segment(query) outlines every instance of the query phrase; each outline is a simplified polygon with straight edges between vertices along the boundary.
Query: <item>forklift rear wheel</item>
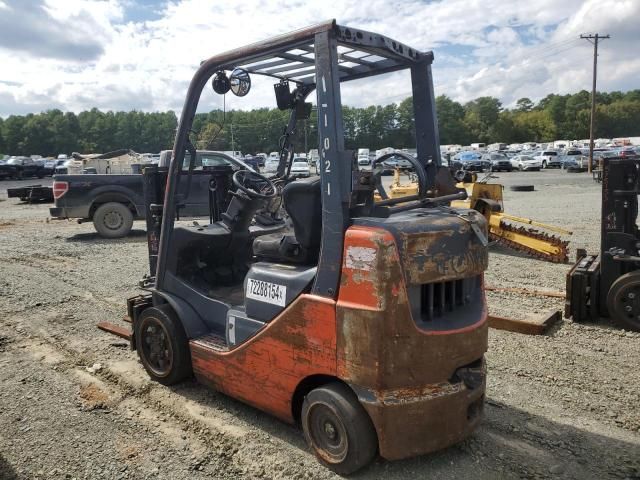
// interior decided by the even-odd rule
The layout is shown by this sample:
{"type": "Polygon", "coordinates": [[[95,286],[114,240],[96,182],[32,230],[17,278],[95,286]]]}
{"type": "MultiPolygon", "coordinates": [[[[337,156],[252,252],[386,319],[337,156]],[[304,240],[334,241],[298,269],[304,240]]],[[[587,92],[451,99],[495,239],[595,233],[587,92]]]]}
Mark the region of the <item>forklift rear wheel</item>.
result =
{"type": "Polygon", "coordinates": [[[348,386],[336,382],[319,387],[313,390],[305,397],[302,408],[301,421],[305,438],[307,442],[321,462],[330,469],[341,475],[348,475],[362,468],[371,462],[376,455],[378,442],[376,432],[371,420],[354,393],[348,386]]]}
{"type": "Polygon", "coordinates": [[[636,331],[640,331],[640,272],[636,271],[625,274],[618,278],[612,285],[609,290],[607,297],[607,306],[611,319],[616,323],[623,328],[636,331]]]}
{"type": "Polygon", "coordinates": [[[150,307],[143,311],[135,325],[135,334],[136,348],[140,359],[146,371],[153,380],[165,385],[175,384],[191,376],[192,371],[190,353],[186,336],[178,318],[169,305],[163,305],[158,307],[150,307]]]}
{"type": "Polygon", "coordinates": [[[118,202],[108,202],[98,207],[93,216],[93,221],[95,229],[102,237],[109,238],[120,238],[128,235],[131,230],[133,223],[133,214],[126,205],[118,202]]]}

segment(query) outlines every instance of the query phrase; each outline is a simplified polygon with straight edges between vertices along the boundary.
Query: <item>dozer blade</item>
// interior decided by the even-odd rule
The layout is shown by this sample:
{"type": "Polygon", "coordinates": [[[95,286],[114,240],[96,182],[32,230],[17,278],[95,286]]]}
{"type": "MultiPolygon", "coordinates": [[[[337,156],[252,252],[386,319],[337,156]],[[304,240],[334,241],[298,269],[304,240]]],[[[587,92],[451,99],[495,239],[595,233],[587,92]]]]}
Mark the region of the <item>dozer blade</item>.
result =
{"type": "Polygon", "coordinates": [[[496,242],[514,250],[523,252],[536,258],[555,263],[567,263],[568,259],[568,241],[565,241],[558,237],[541,232],[532,228],[519,227],[507,223],[503,221],[491,222],[490,229],[490,239],[496,242]]]}

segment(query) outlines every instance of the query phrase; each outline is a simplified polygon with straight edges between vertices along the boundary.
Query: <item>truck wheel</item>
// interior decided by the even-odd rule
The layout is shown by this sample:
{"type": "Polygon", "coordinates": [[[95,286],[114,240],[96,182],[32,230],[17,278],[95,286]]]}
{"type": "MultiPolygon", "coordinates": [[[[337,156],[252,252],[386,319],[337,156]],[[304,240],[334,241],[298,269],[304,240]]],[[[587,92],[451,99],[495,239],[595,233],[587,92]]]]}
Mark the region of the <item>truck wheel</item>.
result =
{"type": "Polygon", "coordinates": [[[627,329],[636,331],[640,331],[640,272],[636,271],[621,275],[612,285],[607,295],[607,309],[612,320],[621,327],[627,329]]]}
{"type": "Polygon", "coordinates": [[[98,207],[93,216],[93,223],[96,230],[102,237],[109,238],[120,238],[128,235],[131,230],[133,223],[133,214],[126,205],[118,202],[109,202],[98,207]]]}
{"type": "Polygon", "coordinates": [[[158,307],[150,307],[143,311],[135,323],[134,330],[136,347],[140,360],[151,379],[165,385],[172,385],[184,380],[191,376],[192,372],[190,352],[187,338],[178,318],[169,305],[162,305],[158,307]]]}
{"type": "Polygon", "coordinates": [[[375,429],[367,413],[359,402],[353,391],[345,385],[335,382],[312,390],[305,398],[302,406],[301,421],[305,438],[307,442],[321,463],[333,471],[341,475],[348,475],[362,468],[371,462],[376,455],[378,443],[375,429]]]}
{"type": "Polygon", "coordinates": [[[542,163],[542,169],[546,169],[547,168],[547,164],[546,160],[543,160],[542,163]]]}

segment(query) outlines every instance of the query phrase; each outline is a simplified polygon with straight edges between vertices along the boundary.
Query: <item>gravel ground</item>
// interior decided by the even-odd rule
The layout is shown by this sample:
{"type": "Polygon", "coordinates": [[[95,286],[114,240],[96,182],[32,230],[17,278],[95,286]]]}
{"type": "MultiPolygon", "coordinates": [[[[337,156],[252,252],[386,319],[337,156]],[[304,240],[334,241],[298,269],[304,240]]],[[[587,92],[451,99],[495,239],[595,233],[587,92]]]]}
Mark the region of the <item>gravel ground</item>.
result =
{"type": "MultiPolygon", "coordinates": [[[[5,189],[16,184],[46,183],[46,181],[0,182],[0,398],[0,478],[153,479],[232,478],[336,478],[309,454],[299,431],[254,409],[191,382],[170,388],[151,383],[125,342],[95,329],[97,321],[115,321],[125,313],[125,297],[137,293],[136,284],[147,269],[146,240],[142,222],[136,222],[132,236],[112,242],[98,238],[91,224],[48,220],[48,205],[26,205],[6,197],[5,189]]],[[[461,444],[438,453],[404,461],[388,462],[380,460],[354,478],[372,479],[431,478],[457,479],[538,478],[640,478],[640,415],[637,410],[640,386],[640,334],[621,331],[607,323],[579,324],[564,320],[545,336],[535,337],[494,330],[490,331],[488,395],[485,421],[475,434],[461,444]]],[[[599,187],[585,174],[547,171],[499,174],[499,181],[506,185],[532,183],[537,190],[528,194],[505,191],[506,212],[573,229],[570,247],[597,251],[599,240],[599,187]]],[[[567,265],[548,264],[497,247],[491,249],[487,286],[563,290],[567,265]]],[[[563,307],[561,300],[488,291],[490,313],[523,318],[563,307]]]]}

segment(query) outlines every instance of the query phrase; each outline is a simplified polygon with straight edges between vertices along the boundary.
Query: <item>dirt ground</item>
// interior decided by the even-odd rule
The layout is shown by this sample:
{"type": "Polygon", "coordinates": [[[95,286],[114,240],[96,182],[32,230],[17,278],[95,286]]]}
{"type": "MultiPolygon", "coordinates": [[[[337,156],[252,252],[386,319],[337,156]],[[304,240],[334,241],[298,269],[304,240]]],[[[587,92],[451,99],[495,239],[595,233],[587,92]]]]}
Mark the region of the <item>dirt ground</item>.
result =
{"type": "MultiPolygon", "coordinates": [[[[140,479],[259,478],[330,479],[336,476],[319,465],[308,451],[299,430],[192,381],[170,388],[150,382],[127,343],[94,328],[97,321],[116,321],[125,314],[125,298],[137,293],[137,282],[147,270],[146,243],[143,222],[137,222],[132,236],[116,241],[99,239],[91,224],[48,220],[48,205],[27,205],[5,197],[10,182],[0,182],[0,461],[1,479],[140,479]]],[[[579,324],[564,320],[546,335],[537,337],[492,330],[487,358],[489,370],[486,416],[477,432],[463,443],[438,453],[404,461],[388,462],[380,460],[353,478],[369,479],[434,478],[452,479],[553,478],[640,478],[640,335],[615,328],[608,323],[579,324]]],[[[573,229],[570,246],[572,259],[577,246],[596,252],[599,241],[599,187],[585,174],[546,171],[498,174],[504,185],[532,183],[537,190],[527,193],[505,192],[506,212],[573,229]]],[[[518,287],[562,291],[568,266],[550,264],[495,247],[491,252],[486,284],[495,287],[518,287]]],[[[489,309],[492,314],[522,318],[562,308],[562,300],[488,291],[489,309]]]]}

